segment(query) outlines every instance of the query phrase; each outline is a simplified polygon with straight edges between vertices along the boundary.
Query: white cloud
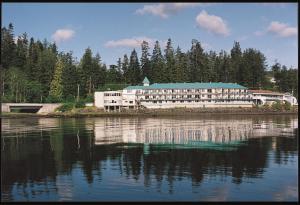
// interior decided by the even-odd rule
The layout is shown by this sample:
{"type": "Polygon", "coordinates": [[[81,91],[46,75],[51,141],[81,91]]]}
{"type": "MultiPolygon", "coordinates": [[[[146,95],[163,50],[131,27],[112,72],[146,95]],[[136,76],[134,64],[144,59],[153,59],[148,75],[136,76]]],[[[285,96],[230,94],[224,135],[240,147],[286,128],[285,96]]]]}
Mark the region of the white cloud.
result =
{"type": "Polygon", "coordinates": [[[57,42],[61,42],[66,41],[70,39],[75,35],[75,31],[70,29],[58,29],[58,31],[57,29],[53,35],[52,34],[52,38],[55,42],[59,43],[57,42]]]}
{"type": "Polygon", "coordinates": [[[196,18],[197,25],[211,32],[221,35],[228,36],[230,33],[229,29],[227,26],[227,24],[221,17],[213,15],[210,15],[204,10],[200,12],[196,18]]]}
{"type": "Polygon", "coordinates": [[[278,22],[279,21],[272,21],[267,29],[268,32],[274,33],[281,37],[286,37],[297,36],[298,32],[296,27],[291,27],[287,24],[278,22]]]}
{"type": "Polygon", "coordinates": [[[130,47],[134,48],[136,47],[140,47],[142,42],[145,41],[149,43],[149,46],[152,46],[156,40],[157,39],[153,39],[146,37],[134,37],[132,38],[127,38],[116,40],[112,40],[105,43],[105,46],[109,48],[120,47],[130,47]]]}
{"type": "Polygon", "coordinates": [[[186,8],[190,8],[200,6],[207,6],[212,4],[210,3],[160,3],[158,4],[146,5],[142,8],[136,10],[135,13],[138,14],[142,15],[147,14],[151,14],[155,16],[158,16],[162,18],[168,18],[169,16],[169,15],[178,13],[179,11],[184,9],[186,8]]]}

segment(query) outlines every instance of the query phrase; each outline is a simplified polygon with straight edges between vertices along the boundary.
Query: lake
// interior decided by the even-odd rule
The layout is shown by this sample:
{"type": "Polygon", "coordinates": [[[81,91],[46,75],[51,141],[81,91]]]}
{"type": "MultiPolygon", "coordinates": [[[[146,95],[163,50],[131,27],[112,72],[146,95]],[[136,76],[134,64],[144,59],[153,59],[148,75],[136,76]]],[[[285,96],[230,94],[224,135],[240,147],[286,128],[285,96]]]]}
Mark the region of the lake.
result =
{"type": "Polygon", "coordinates": [[[209,117],[137,118],[114,117],[102,118],[38,118],[2,119],[1,156],[1,195],[2,201],[298,201],[298,115],[248,116],[220,116],[209,117]]]}

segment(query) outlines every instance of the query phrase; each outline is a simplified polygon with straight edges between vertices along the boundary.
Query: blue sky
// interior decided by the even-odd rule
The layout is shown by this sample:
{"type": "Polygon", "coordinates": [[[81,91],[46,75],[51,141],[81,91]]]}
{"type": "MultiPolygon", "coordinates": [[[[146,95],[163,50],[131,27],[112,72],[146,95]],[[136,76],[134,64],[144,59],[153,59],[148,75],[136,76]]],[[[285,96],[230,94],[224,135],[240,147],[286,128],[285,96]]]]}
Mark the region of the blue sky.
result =
{"type": "Polygon", "coordinates": [[[206,51],[213,50],[218,52],[222,49],[227,51],[231,50],[234,40],[239,41],[242,49],[249,48],[255,48],[263,52],[267,58],[268,65],[273,64],[276,59],[279,63],[289,66],[298,67],[298,18],[297,3],[205,3],[126,3],[2,3],[2,26],[7,26],[11,21],[14,25],[15,35],[20,35],[25,32],[31,37],[42,40],[46,38],[49,42],[56,41],[60,51],[73,51],[75,57],[79,60],[87,47],[91,47],[93,53],[99,52],[103,62],[107,64],[116,64],[117,59],[125,54],[129,55],[133,48],[137,50],[140,57],[140,48],[139,43],[143,40],[147,40],[150,44],[150,54],[153,48],[152,44],[155,40],[159,40],[163,49],[168,38],[172,39],[174,49],[179,45],[184,52],[191,47],[191,39],[198,39],[206,51]]]}

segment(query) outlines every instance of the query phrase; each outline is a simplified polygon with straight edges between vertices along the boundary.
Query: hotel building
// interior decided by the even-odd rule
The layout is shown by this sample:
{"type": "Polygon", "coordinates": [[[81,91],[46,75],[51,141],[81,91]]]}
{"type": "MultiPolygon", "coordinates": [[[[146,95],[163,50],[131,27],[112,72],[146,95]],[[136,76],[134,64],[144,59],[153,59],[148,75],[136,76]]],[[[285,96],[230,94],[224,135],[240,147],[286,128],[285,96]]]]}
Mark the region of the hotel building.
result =
{"type": "Polygon", "coordinates": [[[123,108],[128,109],[147,108],[151,109],[164,108],[176,108],[180,107],[191,108],[222,107],[252,107],[253,102],[252,97],[247,88],[235,83],[158,83],[150,84],[149,80],[146,77],[143,82],[143,86],[129,86],[119,91],[115,91],[95,92],[95,107],[103,108],[107,111],[119,111],[123,108]]]}

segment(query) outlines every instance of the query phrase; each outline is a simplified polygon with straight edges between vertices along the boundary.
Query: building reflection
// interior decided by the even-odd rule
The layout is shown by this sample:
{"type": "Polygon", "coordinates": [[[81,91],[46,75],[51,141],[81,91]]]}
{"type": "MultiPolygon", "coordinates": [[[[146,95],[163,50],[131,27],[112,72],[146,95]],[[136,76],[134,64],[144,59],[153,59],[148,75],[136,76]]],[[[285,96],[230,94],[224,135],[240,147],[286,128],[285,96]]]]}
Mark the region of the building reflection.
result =
{"type": "Polygon", "coordinates": [[[272,159],[273,163],[282,164],[290,157],[298,154],[298,119],[294,117],[272,117],[211,118],[201,119],[171,119],[149,118],[101,118],[79,119],[39,119],[29,122],[33,130],[38,126],[41,130],[33,135],[29,128],[22,128],[23,122],[14,121],[7,120],[1,124],[6,135],[2,136],[1,167],[2,178],[1,187],[2,200],[8,201],[15,199],[16,189],[25,201],[37,195],[52,195],[61,200],[68,200],[75,196],[72,181],[72,172],[76,169],[83,173],[86,183],[95,184],[95,177],[102,180],[103,173],[113,172],[105,167],[105,164],[110,163],[121,177],[143,182],[145,187],[154,187],[158,191],[162,191],[162,182],[167,181],[170,195],[174,192],[174,184],[178,181],[191,181],[193,187],[199,187],[204,178],[223,177],[231,176],[232,183],[239,184],[247,178],[261,178],[272,159]],[[209,142],[223,146],[238,141],[245,142],[232,149],[217,149],[213,146],[205,149],[194,142],[209,142]],[[18,132],[9,132],[15,126],[19,127],[18,132]],[[270,158],[270,152],[274,153],[275,158],[270,158]],[[178,147],[172,145],[183,145],[178,147]]]}
{"type": "Polygon", "coordinates": [[[225,144],[228,143],[248,140],[252,138],[270,136],[287,136],[293,134],[294,129],[298,127],[298,119],[291,120],[283,125],[269,120],[257,122],[250,118],[243,119],[211,120],[204,119],[200,120],[184,120],[184,122],[180,119],[158,119],[154,118],[140,119],[104,118],[99,118],[94,120],[95,128],[94,126],[95,142],[96,145],[106,144],[125,143],[159,144],[192,144],[195,142],[204,142],[221,143],[225,144]]]}

